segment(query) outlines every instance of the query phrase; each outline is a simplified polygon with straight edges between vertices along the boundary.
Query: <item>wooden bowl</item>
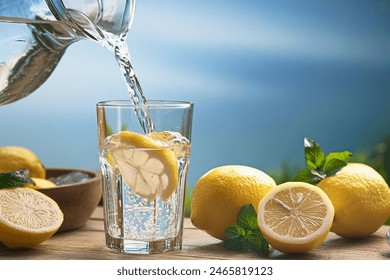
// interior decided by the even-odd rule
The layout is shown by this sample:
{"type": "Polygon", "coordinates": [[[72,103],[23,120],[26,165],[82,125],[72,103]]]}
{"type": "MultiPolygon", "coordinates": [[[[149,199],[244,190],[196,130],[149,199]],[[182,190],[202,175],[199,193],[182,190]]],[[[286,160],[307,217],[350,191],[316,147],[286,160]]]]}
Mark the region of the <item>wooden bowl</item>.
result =
{"type": "Polygon", "coordinates": [[[58,231],[59,232],[67,231],[79,228],[85,225],[97,206],[101,199],[102,195],[101,176],[100,172],[80,169],[71,169],[49,168],[46,171],[46,178],[57,177],[73,171],[79,171],[88,174],[91,178],[83,182],[60,185],[52,188],[40,189],[38,190],[50,197],[57,202],[64,215],[64,221],[58,231]]]}

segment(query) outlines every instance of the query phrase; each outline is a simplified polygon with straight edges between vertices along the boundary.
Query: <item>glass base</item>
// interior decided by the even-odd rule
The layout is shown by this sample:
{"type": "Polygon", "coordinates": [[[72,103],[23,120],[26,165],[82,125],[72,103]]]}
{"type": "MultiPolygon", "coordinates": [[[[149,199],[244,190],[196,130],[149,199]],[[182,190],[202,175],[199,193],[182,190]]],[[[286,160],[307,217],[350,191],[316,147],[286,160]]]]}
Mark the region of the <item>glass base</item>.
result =
{"type": "Polygon", "coordinates": [[[106,234],[106,246],[111,249],[118,252],[122,253],[133,254],[153,254],[180,250],[182,247],[182,237],[178,236],[174,238],[164,240],[152,241],[127,240],[118,238],[114,238],[106,234]]]}

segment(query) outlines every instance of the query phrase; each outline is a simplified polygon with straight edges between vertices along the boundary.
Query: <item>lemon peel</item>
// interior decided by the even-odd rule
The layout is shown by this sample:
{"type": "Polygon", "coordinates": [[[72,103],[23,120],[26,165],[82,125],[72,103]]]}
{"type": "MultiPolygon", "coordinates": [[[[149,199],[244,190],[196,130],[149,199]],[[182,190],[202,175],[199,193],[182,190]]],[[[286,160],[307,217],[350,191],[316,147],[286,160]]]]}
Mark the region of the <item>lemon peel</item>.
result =
{"type": "Polygon", "coordinates": [[[43,189],[56,187],[56,184],[49,180],[40,178],[31,178],[35,183],[35,185],[30,184],[26,184],[22,186],[25,187],[33,189],[43,189]]]}
{"type": "Polygon", "coordinates": [[[275,181],[268,175],[262,171],[252,167],[240,165],[226,165],[214,168],[203,175],[198,181],[193,191],[191,198],[191,213],[190,217],[193,225],[198,228],[205,231],[213,237],[223,240],[227,238],[224,230],[229,226],[236,224],[236,218],[241,208],[246,205],[251,204],[256,208],[259,202],[270,190],[276,186],[275,181]]]}
{"type": "Polygon", "coordinates": [[[380,174],[371,167],[365,164],[357,163],[348,163],[345,167],[340,170],[336,175],[327,177],[317,184],[330,198],[335,208],[335,219],[331,231],[342,237],[351,238],[360,238],[369,236],[379,229],[390,215],[390,190],[386,182],[380,174]]]}
{"type": "Polygon", "coordinates": [[[17,170],[22,169],[28,169],[30,177],[42,178],[46,178],[46,171],[44,166],[41,162],[39,158],[30,150],[24,147],[18,146],[4,146],[0,148],[0,172],[8,172],[17,170]]]}

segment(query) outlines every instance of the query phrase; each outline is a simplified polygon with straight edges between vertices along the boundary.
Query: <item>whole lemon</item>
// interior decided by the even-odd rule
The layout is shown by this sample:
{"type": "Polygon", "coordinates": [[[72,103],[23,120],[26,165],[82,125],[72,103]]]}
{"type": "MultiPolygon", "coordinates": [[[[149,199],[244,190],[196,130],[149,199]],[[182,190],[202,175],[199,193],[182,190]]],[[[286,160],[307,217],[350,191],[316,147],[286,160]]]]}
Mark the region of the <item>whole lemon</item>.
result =
{"type": "Polygon", "coordinates": [[[46,178],[46,171],[44,166],[41,162],[39,158],[30,150],[24,147],[16,146],[4,146],[0,148],[0,172],[7,172],[14,171],[20,169],[28,169],[30,177],[42,178],[46,178]]]}
{"type": "Polygon", "coordinates": [[[342,237],[351,238],[357,238],[369,236],[380,228],[390,214],[390,190],[386,182],[381,175],[368,165],[357,163],[349,163],[335,175],[326,178],[317,184],[329,197],[333,204],[335,209],[335,216],[331,231],[342,237]]]}
{"type": "Polygon", "coordinates": [[[237,215],[241,208],[246,205],[251,204],[257,209],[259,202],[276,184],[272,178],[260,170],[251,167],[239,165],[228,165],[214,168],[202,176],[197,183],[192,194],[191,201],[191,220],[194,226],[205,231],[212,236],[221,240],[225,239],[224,229],[229,226],[236,224],[237,215]]]}
{"type": "Polygon", "coordinates": [[[56,184],[49,180],[40,178],[31,178],[35,183],[35,185],[30,184],[28,183],[22,186],[25,187],[33,189],[43,189],[56,187],[56,184]]]}

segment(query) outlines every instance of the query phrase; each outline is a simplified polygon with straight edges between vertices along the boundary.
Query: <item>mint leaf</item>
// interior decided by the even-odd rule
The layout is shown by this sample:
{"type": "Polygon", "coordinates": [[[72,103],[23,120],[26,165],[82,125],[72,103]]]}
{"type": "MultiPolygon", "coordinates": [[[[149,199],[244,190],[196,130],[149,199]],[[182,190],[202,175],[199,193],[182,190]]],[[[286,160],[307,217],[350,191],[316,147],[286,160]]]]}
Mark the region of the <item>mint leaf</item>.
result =
{"type": "Polygon", "coordinates": [[[296,181],[309,182],[307,183],[315,184],[319,183],[324,178],[335,175],[339,171],[346,165],[348,160],[352,154],[348,151],[340,152],[335,152],[329,153],[325,158],[325,153],[320,147],[320,145],[313,140],[309,138],[304,138],[304,142],[305,158],[307,167],[297,173],[293,180],[296,181]]]}
{"type": "Polygon", "coordinates": [[[308,168],[306,168],[297,173],[294,178],[293,181],[304,182],[312,184],[316,184],[322,180],[327,175],[314,169],[308,168]]]}
{"type": "Polygon", "coordinates": [[[35,182],[29,178],[29,173],[27,169],[24,169],[20,170],[3,173],[0,173],[0,188],[9,188],[20,187],[27,183],[34,185],[35,185],[35,182]]]}
{"type": "Polygon", "coordinates": [[[268,243],[261,233],[256,231],[248,234],[247,233],[246,239],[244,242],[244,248],[248,250],[251,250],[262,253],[268,253],[269,251],[269,247],[268,243]]]}
{"type": "Polygon", "coordinates": [[[228,238],[223,241],[224,245],[224,248],[229,250],[236,251],[244,250],[243,239],[244,238],[238,237],[234,238],[228,238]]]}
{"type": "Polygon", "coordinates": [[[253,205],[246,205],[241,208],[237,216],[237,224],[227,227],[223,232],[228,236],[224,241],[224,248],[228,250],[249,250],[261,253],[269,253],[269,245],[261,233],[258,227],[257,222],[257,214],[253,205]]]}
{"type": "Polygon", "coordinates": [[[309,138],[304,138],[304,142],[305,158],[307,167],[314,169],[316,169],[320,168],[324,165],[325,161],[325,156],[324,152],[320,147],[318,143],[317,143],[313,140],[309,138]]]}
{"type": "Polygon", "coordinates": [[[244,229],[237,225],[232,225],[234,226],[230,226],[225,229],[224,232],[228,237],[235,238],[240,236],[245,235],[245,229],[244,229]]]}
{"type": "Polygon", "coordinates": [[[348,151],[343,151],[345,152],[334,152],[330,153],[327,155],[325,160],[326,162],[331,160],[333,159],[337,159],[346,162],[352,155],[352,153],[348,151]]]}
{"type": "Polygon", "coordinates": [[[348,164],[344,161],[339,159],[333,158],[326,162],[326,163],[324,167],[324,171],[327,177],[328,176],[332,176],[334,175],[344,167],[348,164]]]}
{"type": "Polygon", "coordinates": [[[247,205],[243,207],[242,207],[239,212],[237,218],[237,225],[244,229],[256,229],[258,228],[257,221],[257,214],[253,206],[251,205],[247,205]]]}
{"type": "Polygon", "coordinates": [[[305,168],[297,173],[294,178],[293,181],[303,182],[310,183],[316,180],[316,176],[310,171],[313,169],[309,168],[305,168]]]}

